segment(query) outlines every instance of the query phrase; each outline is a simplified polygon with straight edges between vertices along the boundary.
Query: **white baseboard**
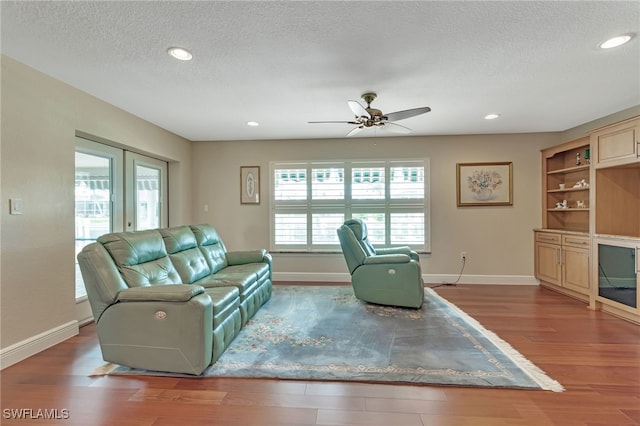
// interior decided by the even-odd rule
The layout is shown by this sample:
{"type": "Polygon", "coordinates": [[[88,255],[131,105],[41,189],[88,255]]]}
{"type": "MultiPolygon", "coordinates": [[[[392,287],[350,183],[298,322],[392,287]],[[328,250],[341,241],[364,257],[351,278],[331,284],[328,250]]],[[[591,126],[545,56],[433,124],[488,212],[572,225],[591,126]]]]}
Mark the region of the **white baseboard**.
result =
{"type": "Polygon", "coordinates": [[[273,272],[273,281],[300,282],[328,282],[351,283],[351,276],[347,273],[336,273],[294,272],[279,272],[281,273],[273,272]]]}
{"type": "Polygon", "coordinates": [[[27,339],[5,348],[0,349],[0,370],[10,366],[53,346],[78,334],[79,330],[78,321],[72,321],[27,339]]]}
{"type": "MultiPolygon", "coordinates": [[[[462,275],[457,284],[482,284],[505,285],[539,285],[539,281],[534,276],[518,275],[462,275]]],[[[335,282],[348,283],[352,280],[348,273],[325,273],[275,272],[273,275],[273,281],[294,282],[335,282]]],[[[453,283],[458,279],[458,275],[447,275],[423,274],[423,281],[427,284],[432,284],[453,283]]]]}
{"type": "MultiPolygon", "coordinates": [[[[534,276],[520,275],[462,275],[457,283],[458,284],[470,284],[493,285],[539,285],[539,281],[534,276]]],[[[427,274],[422,276],[425,283],[433,284],[455,283],[458,278],[458,275],[443,275],[427,274]]]]}
{"type": "Polygon", "coordinates": [[[81,301],[76,303],[76,317],[80,326],[86,325],[94,320],[90,304],[87,298],[81,301]]]}

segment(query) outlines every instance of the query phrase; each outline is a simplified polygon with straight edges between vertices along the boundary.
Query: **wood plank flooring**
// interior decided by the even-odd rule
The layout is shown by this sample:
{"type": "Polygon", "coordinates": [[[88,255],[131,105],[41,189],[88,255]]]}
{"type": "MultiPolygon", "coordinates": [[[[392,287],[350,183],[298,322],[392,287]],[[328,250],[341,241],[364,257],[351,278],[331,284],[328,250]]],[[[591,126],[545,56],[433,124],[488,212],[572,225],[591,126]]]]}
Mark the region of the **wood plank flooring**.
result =
{"type": "Polygon", "coordinates": [[[197,379],[142,377],[88,377],[91,370],[103,364],[94,325],[83,326],[79,335],[1,372],[1,424],[36,425],[54,424],[75,425],[370,425],[398,426],[405,425],[498,426],[539,425],[586,426],[609,425],[640,425],[640,327],[603,313],[588,310],[584,303],[536,286],[506,286],[463,285],[437,288],[437,292],[464,310],[513,346],[567,389],[562,393],[539,391],[301,381],[228,379],[197,379]],[[59,420],[10,418],[20,409],[32,409],[31,417],[37,417],[39,410],[58,410],[59,420]]]}

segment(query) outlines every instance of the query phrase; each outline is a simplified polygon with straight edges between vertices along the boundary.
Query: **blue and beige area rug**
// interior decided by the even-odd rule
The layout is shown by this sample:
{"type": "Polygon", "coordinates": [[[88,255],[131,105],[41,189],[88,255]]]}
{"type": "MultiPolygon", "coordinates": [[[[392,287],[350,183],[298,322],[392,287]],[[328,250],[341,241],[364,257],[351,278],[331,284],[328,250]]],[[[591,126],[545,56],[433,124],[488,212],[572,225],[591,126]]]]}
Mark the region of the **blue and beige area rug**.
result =
{"type": "MultiPolygon", "coordinates": [[[[502,340],[454,305],[427,288],[423,306],[420,310],[372,305],[356,299],[350,286],[279,286],[274,286],[272,297],[247,324],[218,361],[198,377],[228,377],[347,381],[534,389],[542,389],[562,392],[564,388],[502,340]]],[[[110,371],[103,369],[102,373],[162,375],[166,374],[116,366],[110,371]]]]}

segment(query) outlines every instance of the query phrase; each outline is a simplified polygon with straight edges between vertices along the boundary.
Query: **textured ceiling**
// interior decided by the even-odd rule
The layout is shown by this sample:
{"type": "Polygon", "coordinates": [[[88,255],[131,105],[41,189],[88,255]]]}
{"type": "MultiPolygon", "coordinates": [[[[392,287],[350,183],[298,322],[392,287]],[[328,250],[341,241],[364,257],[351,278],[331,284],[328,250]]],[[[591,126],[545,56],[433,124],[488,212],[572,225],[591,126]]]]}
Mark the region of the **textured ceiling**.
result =
{"type": "MultiPolygon", "coordinates": [[[[561,131],[640,103],[640,1],[562,2],[324,1],[309,2],[217,1],[133,2],[117,1],[55,2],[1,1],[1,53],[190,140],[288,139],[344,137],[353,126],[345,124],[307,124],[316,120],[349,120],[354,117],[345,102],[371,90],[379,94],[372,106],[388,112],[429,105],[433,112],[399,122],[413,130],[413,135],[468,134],[561,131]],[[632,32],[637,34],[629,44],[605,52],[596,46],[610,36],[632,32]],[[166,55],[168,46],[184,46],[193,52],[194,60],[182,63],[166,55]],[[490,122],[482,118],[493,111],[502,116],[490,122]],[[260,122],[258,127],[246,126],[247,120],[260,122]]],[[[381,133],[368,130],[358,135],[369,136],[381,133]]]]}

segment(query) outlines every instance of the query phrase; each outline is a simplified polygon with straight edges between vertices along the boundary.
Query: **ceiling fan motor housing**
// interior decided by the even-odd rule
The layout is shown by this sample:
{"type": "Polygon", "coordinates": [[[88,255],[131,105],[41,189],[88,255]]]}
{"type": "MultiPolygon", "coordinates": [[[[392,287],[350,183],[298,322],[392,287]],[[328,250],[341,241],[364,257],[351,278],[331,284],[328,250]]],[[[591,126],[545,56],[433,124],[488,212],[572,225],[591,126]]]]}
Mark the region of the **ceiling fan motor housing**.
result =
{"type": "Polygon", "coordinates": [[[366,111],[370,114],[371,118],[364,121],[365,127],[371,127],[378,124],[384,119],[383,114],[381,110],[375,108],[371,108],[370,104],[377,98],[377,94],[372,92],[368,92],[361,95],[362,99],[367,103],[366,111]]]}

